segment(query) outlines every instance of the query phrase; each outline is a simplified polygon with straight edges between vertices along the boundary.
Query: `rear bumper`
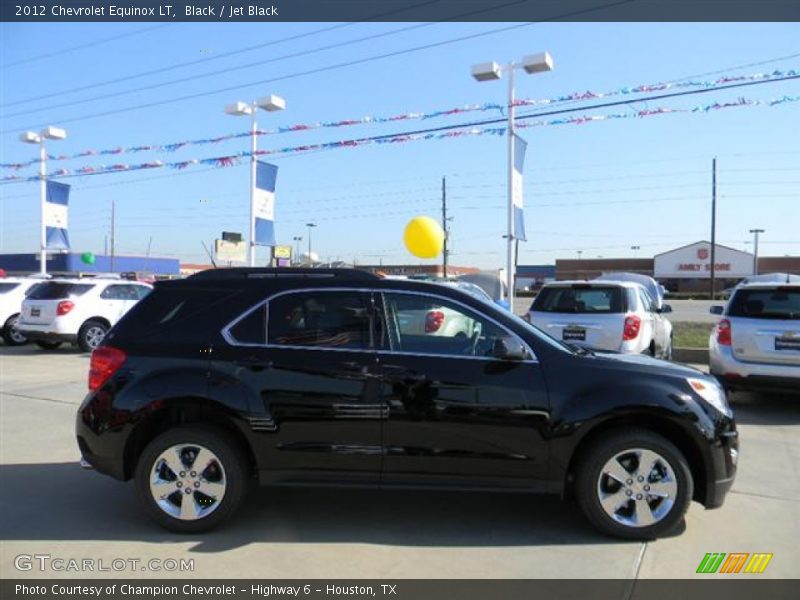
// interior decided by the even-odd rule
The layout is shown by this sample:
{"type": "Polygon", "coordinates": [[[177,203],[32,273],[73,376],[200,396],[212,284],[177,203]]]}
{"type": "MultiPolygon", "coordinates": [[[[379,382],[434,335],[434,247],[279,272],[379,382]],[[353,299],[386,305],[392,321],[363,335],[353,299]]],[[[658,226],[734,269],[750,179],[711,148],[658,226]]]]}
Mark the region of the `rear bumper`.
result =
{"type": "Polygon", "coordinates": [[[77,335],[75,334],[63,333],[38,329],[31,329],[28,327],[21,327],[17,330],[30,341],[66,342],[74,344],[77,340],[77,335]]]}
{"type": "Polygon", "coordinates": [[[734,355],[730,346],[719,346],[713,336],[710,344],[709,361],[711,374],[715,376],[726,389],[733,390],[775,391],[800,394],[800,366],[749,362],[738,360],[734,355]]]}

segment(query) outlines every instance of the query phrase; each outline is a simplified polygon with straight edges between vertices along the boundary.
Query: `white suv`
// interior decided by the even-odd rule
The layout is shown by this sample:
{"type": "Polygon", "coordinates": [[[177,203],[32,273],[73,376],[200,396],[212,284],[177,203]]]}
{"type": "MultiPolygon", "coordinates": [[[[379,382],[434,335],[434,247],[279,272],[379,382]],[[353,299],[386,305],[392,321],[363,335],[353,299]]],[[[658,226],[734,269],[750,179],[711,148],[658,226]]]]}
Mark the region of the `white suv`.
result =
{"type": "Polygon", "coordinates": [[[89,352],[93,350],[101,343],[109,329],[129,310],[153,289],[149,285],[116,279],[54,279],[42,283],[30,292],[22,304],[21,316],[18,325],[19,332],[43,348],[54,349],[64,342],[76,344],[83,350],[89,352]]]}
{"type": "Polygon", "coordinates": [[[709,342],[710,358],[710,371],[729,389],[758,389],[800,392],[800,283],[781,284],[756,282],[741,284],[735,288],[726,307],[712,305],[711,312],[722,316],[712,332],[709,342]]]}
{"type": "Polygon", "coordinates": [[[7,345],[14,346],[26,344],[28,339],[20,333],[17,327],[22,303],[27,293],[35,285],[42,282],[42,279],[30,278],[10,278],[0,278],[0,334],[7,345]]]}
{"type": "Polygon", "coordinates": [[[641,284],[625,281],[566,281],[547,284],[541,289],[525,317],[528,322],[555,338],[568,343],[596,350],[633,354],[646,354],[670,360],[672,356],[672,324],[662,314],[671,312],[671,308],[667,303],[658,308],[656,302],[641,284]]]}

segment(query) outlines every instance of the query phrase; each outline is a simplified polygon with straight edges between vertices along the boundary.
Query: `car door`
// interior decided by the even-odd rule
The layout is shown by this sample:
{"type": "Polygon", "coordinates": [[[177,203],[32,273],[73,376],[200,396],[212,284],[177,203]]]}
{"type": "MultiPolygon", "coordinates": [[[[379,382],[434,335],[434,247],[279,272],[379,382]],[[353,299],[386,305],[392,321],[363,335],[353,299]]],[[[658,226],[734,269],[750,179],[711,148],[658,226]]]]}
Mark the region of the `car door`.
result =
{"type": "Polygon", "coordinates": [[[102,311],[102,316],[108,319],[112,326],[117,322],[128,309],[129,299],[129,290],[130,286],[126,284],[110,284],[100,294],[100,300],[102,311]]]}
{"type": "Polygon", "coordinates": [[[344,290],[308,290],[278,294],[229,326],[226,335],[232,347],[214,351],[214,361],[224,358],[236,380],[246,387],[260,405],[253,408],[265,416],[257,423],[259,452],[268,468],[261,480],[277,483],[328,482],[378,483],[381,463],[381,423],[382,413],[376,355],[373,343],[373,316],[371,296],[368,292],[344,290]],[[263,344],[264,321],[268,314],[267,339],[263,344]]]}
{"type": "Polygon", "coordinates": [[[383,424],[384,461],[381,481],[387,484],[425,484],[466,487],[499,486],[532,488],[546,477],[547,450],[544,431],[548,417],[548,398],[540,366],[532,353],[523,361],[504,361],[492,357],[493,344],[500,338],[513,334],[490,317],[463,303],[433,294],[388,290],[380,295],[379,304],[384,334],[379,352],[382,382],[382,396],[388,415],[383,424]],[[404,323],[404,315],[433,313],[438,329],[422,333],[404,323]],[[449,318],[456,319],[459,325],[443,336],[449,318]]]}

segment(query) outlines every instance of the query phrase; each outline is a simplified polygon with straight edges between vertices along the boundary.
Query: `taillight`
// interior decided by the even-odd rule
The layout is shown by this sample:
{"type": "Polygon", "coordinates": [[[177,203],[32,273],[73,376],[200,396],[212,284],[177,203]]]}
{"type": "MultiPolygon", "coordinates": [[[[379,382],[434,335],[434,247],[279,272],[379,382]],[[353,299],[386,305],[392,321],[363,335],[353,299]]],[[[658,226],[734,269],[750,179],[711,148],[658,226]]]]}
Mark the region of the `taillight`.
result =
{"type": "Polygon", "coordinates": [[[432,333],[438,331],[444,323],[445,317],[444,313],[442,311],[434,310],[430,311],[426,314],[425,325],[425,333],[432,333]]]}
{"type": "Polygon", "coordinates": [[[65,300],[58,303],[56,313],[57,316],[62,316],[68,314],[74,307],[74,302],[67,300],[65,300]]]}
{"type": "Polygon", "coordinates": [[[122,350],[108,346],[104,346],[94,350],[91,355],[88,383],[89,389],[94,391],[102,387],[115,372],[123,365],[126,360],[127,356],[122,350]]]}
{"type": "Polygon", "coordinates": [[[732,333],[731,324],[728,319],[721,319],[716,326],[717,330],[717,341],[719,345],[730,346],[732,343],[732,333]]]}
{"type": "Polygon", "coordinates": [[[638,336],[641,325],[641,318],[635,315],[630,315],[625,318],[624,324],[623,337],[624,341],[634,340],[638,336]]]}

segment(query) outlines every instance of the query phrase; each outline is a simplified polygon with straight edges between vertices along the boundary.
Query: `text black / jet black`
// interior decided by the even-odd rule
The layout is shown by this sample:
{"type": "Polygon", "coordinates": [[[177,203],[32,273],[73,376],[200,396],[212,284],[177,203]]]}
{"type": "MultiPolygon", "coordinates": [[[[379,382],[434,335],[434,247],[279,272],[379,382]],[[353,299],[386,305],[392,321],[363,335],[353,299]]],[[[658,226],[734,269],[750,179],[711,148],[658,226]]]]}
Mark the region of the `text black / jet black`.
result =
{"type": "Polygon", "coordinates": [[[134,478],[144,509],[163,526],[186,533],[207,530],[231,515],[242,499],[248,478],[256,477],[262,485],[328,485],[401,486],[556,493],[577,500],[589,520],[603,532],[625,538],[650,539],[676,527],[693,499],[712,509],[721,505],[735,477],[738,446],[735,424],[723,391],[712,377],[688,367],[641,356],[592,353],[560,343],[506,311],[452,287],[432,283],[383,279],[357,270],[229,269],[202,272],[185,280],[162,282],[115,326],[92,356],[88,394],[77,413],[77,440],[84,459],[97,470],[121,480],[134,478]]]}

